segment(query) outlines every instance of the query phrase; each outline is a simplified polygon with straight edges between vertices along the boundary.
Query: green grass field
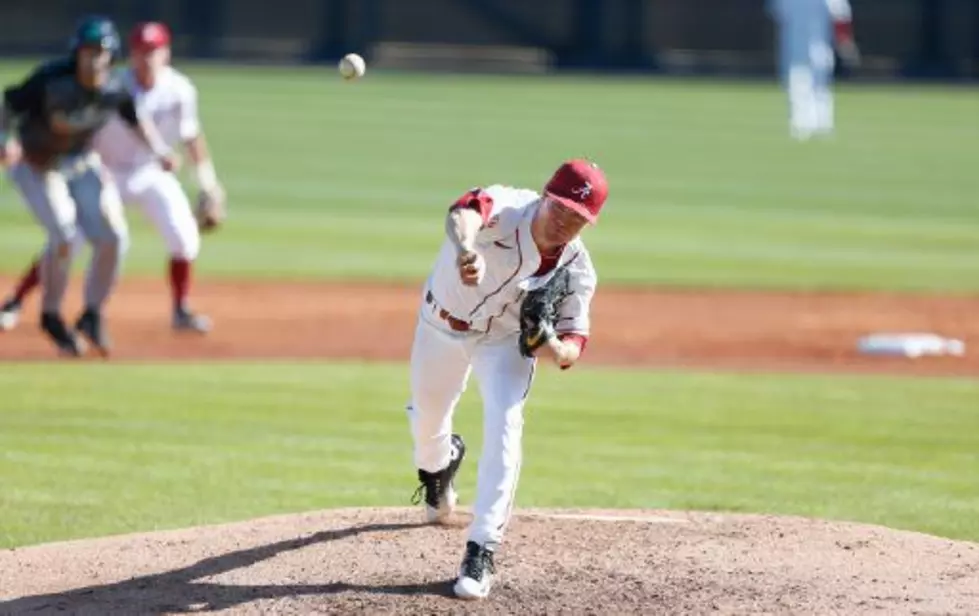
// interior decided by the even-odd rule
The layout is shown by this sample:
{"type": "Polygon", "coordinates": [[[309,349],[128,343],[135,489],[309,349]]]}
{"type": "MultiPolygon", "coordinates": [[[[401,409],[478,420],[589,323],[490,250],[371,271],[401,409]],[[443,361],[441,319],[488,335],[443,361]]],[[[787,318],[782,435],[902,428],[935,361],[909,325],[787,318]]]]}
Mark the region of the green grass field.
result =
{"type": "MultiPolygon", "coordinates": [[[[839,137],[832,142],[800,145],[787,139],[783,97],[774,86],[667,82],[639,79],[529,78],[374,75],[358,83],[343,83],[330,68],[188,68],[199,84],[203,117],[234,209],[227,233],[210,240],[202,270],[208,274],[280,277],[420,277],[438,241],[444,207],[472,185],[500,182],[539,187],[563,158],[585,154],[594,158],[608,171],[611,193],[606,219],[588,236],[604,281],[764,287],[838,287],[975,291],[979,286],[979,128],[975,90],[851,88],[839,94],[839,137]]],[[[42,240],[9,184],[0,198],[0,271],[17,269],[42,240]]],[[[141,224],[129,271],[159,272],[160,241],[141,224]]],[[[20,73],[9,65],[0,70],[2,82],[20,73]]]]}
{"type": "MultiPolygon", "coordinates": [[[[801,145],[787,139],[781,95],[774,85],[560,77],[548,79],[374,74],[359,83],[344,84],[328,69],[188,67],[201,90],[202,114],[233,209],[228,228],[205,243],[202,277],[421,279],[440,240],[442,211],[462,190],[492,181],[539,187],[562,158],[589,154],[605,167],[612,195],[605,219],[586,235],[604,283],[773,288],[837,288],[976,293],[979,288],[979,111],[975,89],[842,87],[838,100],[838,137],[801,145]]],[[[84,365],[10,363],[0,369],[0,546],[14,546],[57,539],[180,526],[342,505],[404,505],[414,487],[404,405],[408,382],[404,366],[348,364],[84,365]]],[[[620,371],[583,367],[576,377],[544,371],[530,404],[520,505],[685,508],[793,513],[874,522],[979,541],[979,381],[620,371]]],[[[0,272],[17,272],[43,240],[9,183],[0,188],[0,272]]],[[[126,274],[159,274],[162,243],[138,216],[132,217],[135,239],[126,274]]],[[[470,392],[458,418],[476,453],[479,440],[479,400],[470,392]]],[[[26,67],[0,64],[0,81],[9,82],[26,67]]],[[[472,497],[475,463],[462,473],[464,496],[472,497]]]]}
{"type": "MultiPolygon", "coordinates": [[[[346,364],[268,364],[149,366],[60,366],[40,372],[32,366],[7,367],[0,375],[6,410],[0,417],[1,543],[8,546],[58,538],[183,526],[273,513],[359,505],[407,505],[415,485],[404,406],[406,374],[402,366],[346,364]],[[58,383],[57,395],[49,394],[51,381],[58,383]],[[90,391],[93,382],[112,384],[90,391]]],[[[978,381],[720,375],[607,371],[585,368],[575,379],[546,369],[536,385],[527,418],[526,453],[519,498],[520,505],[683,508],[779,512],[863,520],[979,540],[979,495],[975,484],[976,454],[979,449],[978,381]],[[611,402],[604,388],[617,392],[611,402]]],[[[473,387],[458,411],[458,428],[478,453],[481,408],[473,387]]],[[[463,497],[471,504],[475,480],[475,455],[460,476],[463,497]]]]}

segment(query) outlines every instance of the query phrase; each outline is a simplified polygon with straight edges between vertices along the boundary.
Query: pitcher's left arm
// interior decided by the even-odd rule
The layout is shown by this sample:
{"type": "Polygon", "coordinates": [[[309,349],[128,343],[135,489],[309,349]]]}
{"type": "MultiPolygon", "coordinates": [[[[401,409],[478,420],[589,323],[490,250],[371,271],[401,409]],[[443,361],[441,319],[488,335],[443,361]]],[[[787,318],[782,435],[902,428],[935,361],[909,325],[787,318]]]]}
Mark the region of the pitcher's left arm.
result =
{"type": "Polygon", "coordinates": [[[557,308],[557,313],[554,325],[554,334],[540,350],[543,355],[550,358],[562,369],[569,369],[579,360],[586,347],[590,333],[590,314],[591,302],[597,287],[597,275],[587,250],[582,247],[579,252],[567,266],[569,275],[569,293],[557,308]]]}

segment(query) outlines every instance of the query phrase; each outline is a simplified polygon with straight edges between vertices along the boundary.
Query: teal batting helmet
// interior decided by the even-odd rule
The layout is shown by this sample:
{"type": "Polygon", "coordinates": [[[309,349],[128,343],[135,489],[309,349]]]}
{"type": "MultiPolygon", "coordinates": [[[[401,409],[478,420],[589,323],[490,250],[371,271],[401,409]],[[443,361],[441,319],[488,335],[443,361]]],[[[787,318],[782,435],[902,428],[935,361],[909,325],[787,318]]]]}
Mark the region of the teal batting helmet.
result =
{"type": "Polygon", "coordinates": [[[110,51],[115,58],[121,52],[121,40],[116,26],[110,19],[99,16],[91,16],[83,19],[78,25],[70,42],[70,50],[75,54],[82,46],[97,46],[110,51]]]}

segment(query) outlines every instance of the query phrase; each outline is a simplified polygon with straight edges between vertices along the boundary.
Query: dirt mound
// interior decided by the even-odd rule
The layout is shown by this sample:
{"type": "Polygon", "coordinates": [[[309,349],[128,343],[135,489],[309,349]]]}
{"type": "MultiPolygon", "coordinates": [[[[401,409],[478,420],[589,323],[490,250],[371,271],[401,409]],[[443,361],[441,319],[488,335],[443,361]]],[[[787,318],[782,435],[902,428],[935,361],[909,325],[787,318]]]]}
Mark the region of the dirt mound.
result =
{"type": "MultiPolygon", "coordinates": [[[[697,367],[736,369],[896,372],[910,374],[979,375],[979,298],[873,294],[619,289],[605,286],[595,298],[592,339],[586,357],[592,364],[697,367]],[[876,331],[931,331],[964,339],[968,349],[966,357],[905,359],[860,356],[855,349],[859,336],[876,331]]],[[[195,304],[215,318],[217,329],[206,338],[173,335],[170,331],[167,290],[163,280],[125,279],[109,307],[106,317],[116,345],[116,359],[247,358],[354,358],[402,361],[408,357],[420,292],[418,287],[374,284],[236,282],[206,282],[195,287],[195,304]]],[[[24,323],[16,330],[0,335],[0,360],[54,358],[53,346],[37,332],[36,294],[26,306],[24,323]]],[[[77,309],[80,291],[76,280],[67,307],[77,309]]],[[[13,281],[0,279],[0,289],[11,287],[13,281]]]]}
{"type": "Polygon", "coordinates": [[[238,613],[662,613],[976,613],[979,609],[979,545],[877,527],[785,517],[633,511],[523,511],[516,516],[498,560],[498,578],[490,600],[474,605],[451,598],[451,582],[461,558],[466,518],[452,527],[418,525],[419,512],[403,509],[347,510],[258,519],[244,523],[44,545],[0,552],[0,613],[157,613],[222,610],[238,613]]]}

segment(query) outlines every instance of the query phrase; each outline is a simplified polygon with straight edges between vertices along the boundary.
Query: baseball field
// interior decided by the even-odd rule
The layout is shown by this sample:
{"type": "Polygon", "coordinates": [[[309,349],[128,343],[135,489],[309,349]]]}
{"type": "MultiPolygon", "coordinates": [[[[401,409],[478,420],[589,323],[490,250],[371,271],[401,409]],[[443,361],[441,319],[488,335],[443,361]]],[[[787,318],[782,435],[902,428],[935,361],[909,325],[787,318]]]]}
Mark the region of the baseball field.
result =
{"type": "MultiPolygon", "coordinates": [[[[584,235],[600,277],[591,342],[582,364],[569,372],[541,369],[528,406],[517,514],[498,562],[501,577],[481,611],[661,613],[976,613],[979,609],[979,112],[976,89],[850,85],[838,90],[838,136],[802,145],[787,139],[783,97],[772,83],[677,81],[636,78],[459,76],[370,73],[362,82],[346,83],[324,68],[185,66],[200,88],[202,117],[229,200],[228,224],[204,241],[193,296],[196,307],[216,319],[210,337],[176,337],[169,329],[164,244],[137,210],[128,215],[134,236],[121,285],[106,314],[117,351],[111,360],[59,361],[37,327],[35,294],[19,328],[0,335],[0,613],[293,612],[440,613],[474,609],[448,597],[464,540],[465,511],[454,528],[421,526],[408,504],[416,484],[404,406],[409,391],[406,364],[421,284],[441,240],[444,208],[469,187],[495,182],[539,188],[562,159],[585,155],[603,165],[611,191],[602,222],[584,235]],[[931,331],[966,341],[965,357],[862,357],[855,344],[864,333],[931,331]]],[[[39,249],[44,237],[9,182],[0,185],[0,297],[39,249]]],[[[470,388],[456,417],[474,455],[460,472],[462,504],[472,503],[481,424],[478,390],[470,388]]],[[[29,65],[0,64],[2,83],[18,78],[29,65]]],[[[79,284],[68,303],[78,308],[79,284]]]]}

